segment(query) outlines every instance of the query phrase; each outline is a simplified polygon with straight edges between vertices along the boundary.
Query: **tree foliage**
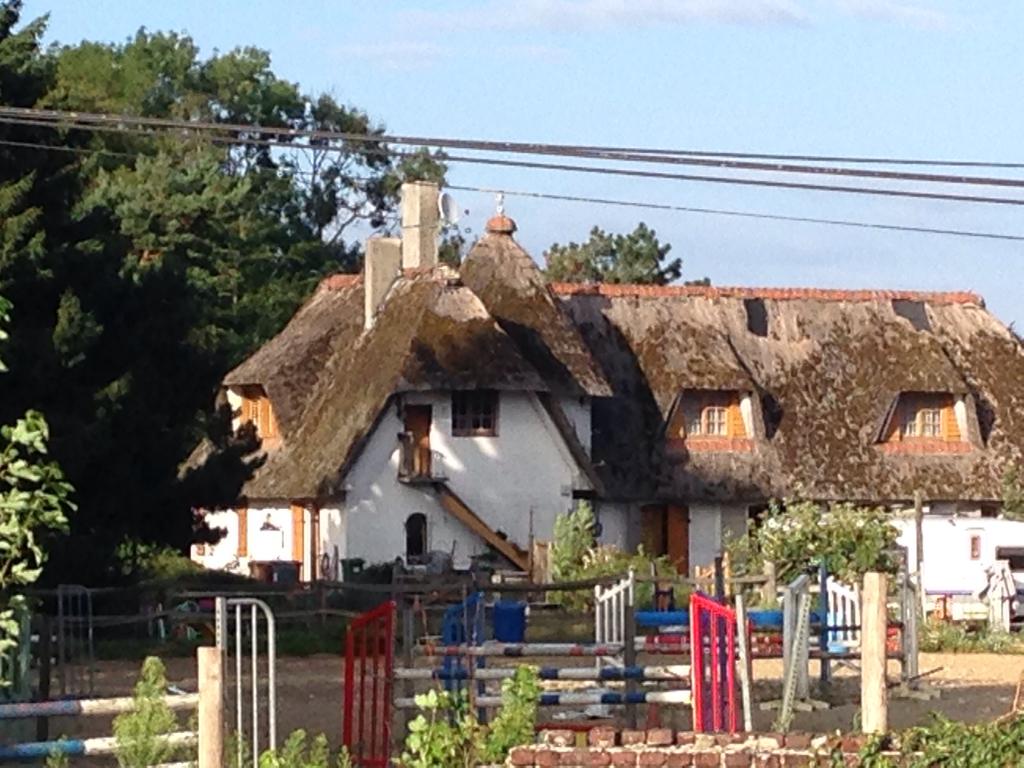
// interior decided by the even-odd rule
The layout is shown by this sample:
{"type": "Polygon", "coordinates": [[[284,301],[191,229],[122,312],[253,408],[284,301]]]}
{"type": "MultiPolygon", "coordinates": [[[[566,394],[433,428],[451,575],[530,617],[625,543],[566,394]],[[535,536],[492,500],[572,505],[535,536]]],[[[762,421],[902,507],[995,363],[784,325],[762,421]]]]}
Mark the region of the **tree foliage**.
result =
{"type": "Polygon", "coordinates": [[[864,573],[871,571],[894,572],[898,565],[895,553],[898,531],[891,521],[891,516],[884,508],[862,507],[849,503],[836,503],[825,505],[807,501],[773,501],[753,530],[743,537],[731,540],[728,545],[734,569],[742,573],[762,573],[764,561],[774,562],[779,580],[786,583],[824,563],[830,573],[842,582],[854,585],[859,584],[864,573]]]}
{"type": "Polygon", "coordinates": [[[44,20],[21,22],[21,0],[0,0],[0,104],[195,120],[219,126],[214,143],[207,132],[96,131],[3,123],[0,141],[60,147],[60,151],[0,143],[0,292],[12,300],[10,359],[12,370],[0,409],[0,424],[32,408],[46,413],[52,436],[50,449],[74,487],[79,508],[61,552],[55,552],[47,575],[58,580],[60,567],[73,568],[75,580],[96,583],[116,576],[114,552],[124,540],[186,546],[194,534],[193,507],[229,504],[257,463],[253,434],[232,435],[228,409],[210,412],[222,375],[280,329],[325,273],[358,269],[364,235],[392,228],[400,183],[412,177],[440,180],[445,167],[428,151],[397,157],[381,142],[309,140],[292,135],[291,129],[321,129],[374,138],[384,130],[366,114],[276,76],[266,51],[246,47],[202,59],[189,36],[144,31],[119,44],[89,42],[43,48],[44,20]],[[184,474],[179,470],[196,445],[205,440],[212,448],[203,467],[184,474]]]}
{"type": "Polygon", "coordinates": [[[610,234],[595,226],[591,231],[589,240],[583,243],[571,242],[567,245],[553,244],[545,254],[547,278],[552,281],[581,282],[667,284],[678,279],[682,273],[682,260],[678,258],[668,259],[671,245],[660,243],[654,230],[641,222],[630,234],[610,234]]]}
{"type": "MultiPolygon", "coordinates": [[[[41,413],[30,410],[11,425],[0,427],[0,658],[17,643],[21,613],[26,608],[23,596],[18,591],[38,580],[46,555],[44,543],[48,534],[66,530],[66,512],[72,508],[67,499],[71,490],[59,467],[48,455],[48,426],[41,413]]],[[[6,321],[9,304],[0,298],[0,319],[6,321]]],[[[6,338],[6,333],[0,330],[0,341],[6,338]]],[[[9,681],[0,679],[0,686],[9,681]]]]}
{"type": "Polygon", "coordinates": [[[144,661],[140,676],[135,687],[132,710],[117,716],[113,723],[113,732],[116,742],[115,754],[120,768],[146,768],[171,762],[181,751],[179,747],[169,742],[166,737],[178,730],[176,716],[164,699],[167,688],[166,672],[162,661],[156,657],[148,657],[144,661]]]}

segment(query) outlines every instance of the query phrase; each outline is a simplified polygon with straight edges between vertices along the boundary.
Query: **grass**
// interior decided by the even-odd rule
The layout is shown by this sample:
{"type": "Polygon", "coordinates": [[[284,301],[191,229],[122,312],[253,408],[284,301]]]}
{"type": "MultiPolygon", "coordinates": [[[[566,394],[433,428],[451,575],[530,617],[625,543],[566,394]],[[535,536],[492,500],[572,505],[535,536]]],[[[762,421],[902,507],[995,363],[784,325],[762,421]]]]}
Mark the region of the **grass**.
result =
{"type": "Polygon", "coordinates": [[[921,630],[920,650],[924,652],[1020,654],[1024,654],[1024,637],[1006,632],[990,630],[986,627],[972,627],[962,624],[929,621],[921,630]]]}

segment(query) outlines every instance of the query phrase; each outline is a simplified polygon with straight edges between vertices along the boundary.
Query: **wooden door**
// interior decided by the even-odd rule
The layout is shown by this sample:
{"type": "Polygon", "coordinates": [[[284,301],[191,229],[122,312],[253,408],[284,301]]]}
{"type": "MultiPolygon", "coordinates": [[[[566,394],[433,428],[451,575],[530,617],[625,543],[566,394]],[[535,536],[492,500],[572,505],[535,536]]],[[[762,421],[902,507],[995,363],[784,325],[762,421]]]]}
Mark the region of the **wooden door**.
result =
{"type": "Polygon", "coordinates": [[[679,505],[669,505],[666,510],[666,527],[667,549],[666,553],[680,574],[687,575],[689,571],[689,513],[687,507],[679,505]]]}
{"type": "Polygon", "coordinates": [[[666,509],[664,505],[658,504],[641,506],[641,540],[645,553],[655,556],[666,554],[666,509]]]}
{"type": "Polygon", "coordinates": [[[431,473],[431,462],[430,431],[432,419],[432,408],[428,405],[407,405],[404,410],[405,431],[412,435],[413,451],[413,474],[418,477],[429,477],[431,473]]]}

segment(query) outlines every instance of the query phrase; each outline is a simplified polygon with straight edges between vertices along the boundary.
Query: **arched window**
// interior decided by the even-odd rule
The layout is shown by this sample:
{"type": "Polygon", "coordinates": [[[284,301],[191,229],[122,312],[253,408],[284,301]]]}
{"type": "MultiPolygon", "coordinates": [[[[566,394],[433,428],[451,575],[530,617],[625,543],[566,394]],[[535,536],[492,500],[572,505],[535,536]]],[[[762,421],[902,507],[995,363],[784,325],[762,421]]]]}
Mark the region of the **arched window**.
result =
{"type": "Polygon", "coordinates": [[[414,513],[408,517],[405,524],[406,532],[406,558],[409,559],[422,557],[426,554],[427,544],[427,523],[426,516],[421,513],[414,513]]]}

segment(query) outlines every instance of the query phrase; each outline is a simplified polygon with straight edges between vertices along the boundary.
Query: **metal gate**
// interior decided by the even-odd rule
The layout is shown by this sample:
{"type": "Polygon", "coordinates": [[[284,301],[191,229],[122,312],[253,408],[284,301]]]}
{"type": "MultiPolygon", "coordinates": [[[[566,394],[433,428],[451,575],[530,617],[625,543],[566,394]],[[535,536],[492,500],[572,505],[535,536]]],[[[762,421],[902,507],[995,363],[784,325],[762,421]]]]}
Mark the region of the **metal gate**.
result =
{"type": "Polygon", "coordinates": [[[92,596],[90,590],[83,586],[62,584],[57,587],[57,651],[56,656],[61,698],[80,698],[93,696],[94,691],[94,676],[95,658],[92,596]]]}
{"type": "Polygon", "coordinates": [[[237,745],[236,765],[241,768],[248,748],[253,768],[258,768],[261,749],[276,749],[276,625],[272,610],[264,601],[249,597],[235,598],[218,597],[215,602],[216,616],[215,622],[217,646],[223,657],[225,708],[234,711],[237,745]],[[265,712],[267,725],[265,738],[261,738],[261,707],[265,712]],[[260,653],[261,645],[265,650],[265,675],[261,676],[260,653]],[[251,728],[245,728],[247,719],[251,728]]]}
{"type": "Polygon", "coordinates": [[[396,602],[389,601],[353,620],[346,633],[343,715],[343,741],[356,768],[387,768],[390,762],[390,745],[393,698],[392,689],[394,662],[396,602]]]}
{"type": "Polygon", "coordinates": [[[736,615],[734,611],[710,598],[696,593],[691,596],[690,605],[693,723],[694,732],[737,732],[737,705],[735,691],[736,615]]]}

